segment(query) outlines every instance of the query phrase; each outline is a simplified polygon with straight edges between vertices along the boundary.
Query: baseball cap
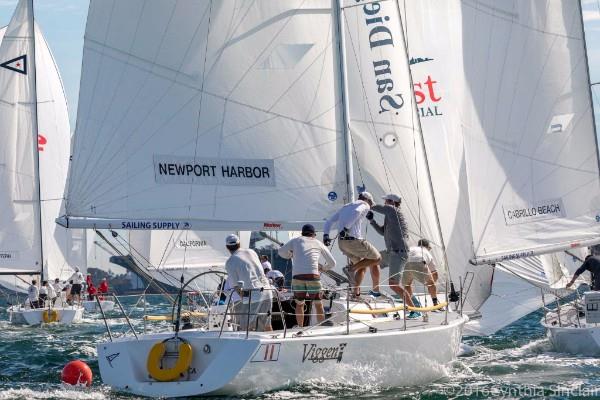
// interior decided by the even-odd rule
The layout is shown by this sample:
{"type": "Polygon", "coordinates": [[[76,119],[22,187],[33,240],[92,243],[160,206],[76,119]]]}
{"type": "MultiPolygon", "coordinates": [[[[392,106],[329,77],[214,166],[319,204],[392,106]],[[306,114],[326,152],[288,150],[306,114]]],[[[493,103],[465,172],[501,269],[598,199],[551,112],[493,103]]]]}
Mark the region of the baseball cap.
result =
{"type": "Polygon", "coordinates": [[[232,245],[239,244],[239,238],[238,236],[234,234],[231,234],[227,236],[225,241],[226,243],[226,245],[232,245]]]}
{"type": "Polygon", "coordinates": [[[397,194],[393,194],[389,193],[391,194],[387,194],[381,198],[385,199],[383,200],[390,200],[396,202],[401,202],[401,200],[400,196],[396,195],[397,194]]]}
{"type": "Polygon", "coordinates": [[[359,197],[363,197],[362,198],[371,202],[374,202],[374,198],[370,192],[364,191],[359,194],[359,197]]]}
{"type": "Polygon", "coordinates": [[[315,232],[315,227],[311,224],[304,224],[302,228],[302,234],[314,234],[315,232]]]}

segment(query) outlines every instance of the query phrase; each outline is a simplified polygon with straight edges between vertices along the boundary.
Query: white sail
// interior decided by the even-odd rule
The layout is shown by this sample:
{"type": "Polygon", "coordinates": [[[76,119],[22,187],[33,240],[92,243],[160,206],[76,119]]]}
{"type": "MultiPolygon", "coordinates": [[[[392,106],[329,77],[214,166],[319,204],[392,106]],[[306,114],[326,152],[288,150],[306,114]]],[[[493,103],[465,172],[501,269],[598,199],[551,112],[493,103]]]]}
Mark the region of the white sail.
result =
{"type": "Polygon", "coordinates": [[[461,2],[462,16],[464,72],[467,86],[464,91],[463,116],[470,207],[472,220],[475,262],[485,263],[551,252],[596,242],[600,237],[600,193],[598,159],[579,1],[506,1],[500,2],[484,0],[461,2]]]}
{"type": "MultiPolygon", "coordinates": [[[[18,96],[18,107],[2,108],[7,113],[1,120],[3,132],[14,132],[15,137],[3,136],[0,140],[11,140],[1,146],[7,160],[6,167],[11,161],[15,167],[10,169],[13,173],[18,172],[0,194],[1,201],[11,202],[4,210],[15,209],[15,214],[3,213],[0,229],[0,249],[11,247],[10,241],[27,240],[28,250],[13,252],[18,258],[14,260],[17,270],[4,264],[5,258],[0,260],[0,269],[3,274],[14,272],[40,273],[42,266],[33,268],[27,263],[28,257],[37,261],[43,253],[43,275],[49,279],[59,278],[66,279],[71,275],[72,271],[69,265],[85,266],[85,245],[82,240],[83,234],[80,230],[68,230],[55,224],[55,218],[61,214],[70,153],[70,129],[66,99],[60,76],[54,59],[40,28],[35,24],[35,62],[33,62],[31,44],[25,49],[14,45],[31,36],[21,34],[28,29],[31,9],[30,1],[21,0],[9,27],[0,30],[1,57],[11,59],[16,52],[22,52],[26,56],[19,61],[10,62],[0,69],[0,76],[7,80],[7,84],[13,85],[24,78],[29,79],[27,84],[32,85],[31,79],[36,79],[37,111],[34,100],[26,101],[23,96],[34,96],[32,88],[18,87],[4,90],[2,95],[18,96]],[[28,187],[32,188],[38,185],[41,196],[41,203],[34,191],[29,201],[23,201],[24,195],[21,191],[28,187]],[[28,135],[36,125],[36,115],[38,132],[37,145],[28,135]],[[39,172],[35,165],[35,151],[39,156],[39,172]],[[28,172],[25,168],[34,168],[28,172]]],[[[16,277],[0,277],[0,284],[14,290],[24,290],[30,282],[26,276],[16,277]]],[[[7,177],[8,168],[1,168],[2,176],[7,177]]]]}
{"type": "Polygon", "coordinates": [[[0,48],[0,120],[2,135],[0,135],[0,229],[0,270],[1,274],[22,273],[39,273],[42,267],[38,165],[34,149],[37,149],[35,84],[35,62],[33,62],[33,30],[30,0],[21,0],[4,34],[0,48]]]}
{"type": "Polygon", "coordinates": [[[444,261],[441,252],[442,242],[436,220],[434,202],[431,189],[422,139],[411,86],[411,81],[398,5],[395,1],[373,3],[366,1],[345,1],[341,16],[344,35],[345,63],[348,85],[348,123],[350,131],[356,184],[374,194],[378,202],[385,193],[396,193],[402,197],[402,207],[411,235],[411,244],[415,245],[418,238],[427,238],[434,244],[439,262],[444,261]]]}
{"type": "Polygon", "coordinates": [[[307,221],[318,223],[346,200],[346,184],[341,135],[337,50],[330,1],[247,2],[243,1],[208,2],[91,1],[86,33],[77,127],[72,165],[65,224],[123,229],[296,229],[307,221]]]}
{"type": "Polygon", "coordinates": [[[468,290],[465,306],[466,311],[478,310],[491,293],[493,269],[470,265],[469,260],[473,257],[471,219],[464,152],[461,101],[465,86],[463,70],[462,44],[461,5],[459,1],[447,1],[425,0],[407,2],[403,14],[417,106],[427,150],[434,191],[436,197],[442,232],[446,246],[451,277],[458,291],[461,281],[468,290]]]}

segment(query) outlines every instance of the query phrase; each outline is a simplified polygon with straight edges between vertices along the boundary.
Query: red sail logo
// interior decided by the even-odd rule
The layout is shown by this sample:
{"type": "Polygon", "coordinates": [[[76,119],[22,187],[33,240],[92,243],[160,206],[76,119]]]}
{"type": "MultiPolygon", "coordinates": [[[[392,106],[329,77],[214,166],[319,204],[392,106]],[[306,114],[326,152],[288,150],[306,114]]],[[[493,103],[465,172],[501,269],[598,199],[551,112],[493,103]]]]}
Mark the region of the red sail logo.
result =
{"type": "Polygon", "coordinates": [[[38,151],[44,151],[44,145],[48,144],[47,143],[47,141],[46,137],[40,134],[38,134],[38,151]]]}

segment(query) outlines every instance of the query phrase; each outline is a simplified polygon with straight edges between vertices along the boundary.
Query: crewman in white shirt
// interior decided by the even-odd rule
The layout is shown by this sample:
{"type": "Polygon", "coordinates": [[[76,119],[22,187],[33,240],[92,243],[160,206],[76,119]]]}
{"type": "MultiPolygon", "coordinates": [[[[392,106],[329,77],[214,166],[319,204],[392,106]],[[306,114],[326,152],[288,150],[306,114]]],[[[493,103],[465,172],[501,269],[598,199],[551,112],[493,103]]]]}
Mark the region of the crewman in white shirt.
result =
{"type": "MultiPolygon", "coordinates": [[[[434,276],[437,275],[436,267],[434,263],[434,259],[430,251],[431,245],[427,239],[420,239],[417,246],[413,246],[409,248],[408,261],[405,266],[402,276],[402,284],[407,294],[405,300],[408,306],[415,307],[412,298],[412,286],[413,278],[425,285],[432,299],[434,306],[438,304],[437,293],[434,276]]],[[[407,318],[418,318],[421,314],[411,310],[407,318]]]]}
{"type": "Polygon", "coordinates": [[[80,271],[78,267],[75,267],[75,271],[72,275],[69,280],[72,281],[72,284],[70,292],[71,298],[73,302],[79,303],[81,298],[82,285],[84,281],[83,275],[80,271]]]}
{"type": "Polygon", "coordinates": [[[295,309],[298,326],[304,327],[304,312],[305,300],[311,300],[316,309],[318,322],[324,321],[324,310],[321,300],[323,296],[322,287],[320,279],[320,272],[334,268],[336,263],[332,255],[326,246],[317,239],[314,226],[310,224],[307,224],[302,227],[302,236],[290,240],[277,251],[282,258],[288,259],[292,258],[292,288],[296,304],[295,309]],[[322,257],[326,263],[320,265],[319,261],[322,257]]]}
{"type": "Polygon", "coordinates": [[[230,258],[226,261],[225,268],[228,274],[226,283],[227,287],[236,288],[237,293],[241,296],[241,300],[235,303],[233,309],[235,320],[241,330],[272,331],[271,323],[272,289],[265,275],[258,256],[255,251],[248,249],[241,249],[239,239],[234,233],[226,237],[226,246],[231,254],[230,258]]]}
{"type": "Polygon", "coordinates": [[[37,282],[36,280],[32,280],[32,282],[28,289],[28,301],[29,303],[31,308],[38,308],[39,304],[39,291],[37,286],[37,282]]]}
{"type": "Polygon", "coordinates": [[[324,227],[323,243],[328,247],[331,243],[329,236],[330,230],[335,226],[339,233],[339,241],[338,243],[340,251],[349,258],[352,264],[343,268],[343,272],[347,275],[350,285],[354,287],[354,296],[360,296],[360,285],[364,277],[367,268],[371,268],[371,273],[373,284],[373,292],[380,293],[379,284],[380,272],[379,265],[381,256],[378,250],[362,236],[362,228],[363,220],[374,203],[373,196],[367,192],[363,192],[358,195],[358,200],[345,205],[327,220],[324,227]]]}

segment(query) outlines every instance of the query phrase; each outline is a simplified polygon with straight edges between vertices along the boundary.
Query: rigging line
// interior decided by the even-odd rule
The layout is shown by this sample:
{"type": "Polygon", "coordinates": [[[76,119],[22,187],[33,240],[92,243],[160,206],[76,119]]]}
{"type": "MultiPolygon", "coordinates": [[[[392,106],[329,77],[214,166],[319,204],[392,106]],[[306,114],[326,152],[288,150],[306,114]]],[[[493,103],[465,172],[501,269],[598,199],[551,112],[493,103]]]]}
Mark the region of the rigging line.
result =
{"type": "MultiPolygon", "coordinates": [[[[365,101],[367,108],[368,115],[370,119],[370,125],[367,125],[368,129],[376,144],[380,156],[384,171],[388,188],[391,188],[390,180],[388,172],[389,168],[385,160],[379,139],[375,130],[375,123],[372,111],[369,102],[365,101]]],[[[353,40],[352,35],[348,34],[348,38],[358,73],[361,86],[363,99],[367,98],[366,94],[367,92],[364,81],[362,78],[362,71],[360,67],[361,64],[357,52],[356,45],[353,40]]],[[[344,23],[347,27],[349,33],[351,27],[345,12],[342,12],[343,20],[339,23],[344,23]]],[[[352,130],[348,128],[353,142],[355,142],[352,130]]],[[[357,166],[361,161],[357,158],[357,166]]],[[[345,100],[350,102],[350,99],[345,100]]],[[[348,120],[348,127],[350,123],[348,120]]]]}
{"type": "MultiPolygon", "coordinates": [[[[420,186],[418,176],[419,176],[417,147],[416,143],[415,124],[414,119],[415,113],[411,111],[411,127],[413,142],[414,164],[416,180],[417,208],[418,211],[417,216],[419,237],[423,238],[422,226],[420,186]]],[[[404,35],[403,39],[406,51],[407,58],[410,57],[408,30],[408,22],[405,28],[401,22],[401,29],[404,35]]],[[[404,0],[403,5],[405,18],[407,18],[406,0],[404,0]]],[[[397,222],[400,223],[400,218],[396,213],[397,222]]],[[[412,102],[413,98],[411,95],[411,110],[413,107],[412,102]]],[[[400,12],[398,17],[402,19],[400,12]]],[[[409,66],[409,75],[410,73],[410,64],[409,66]]],[[[421,130],[421,135],[423,135],[423,131],[421,130]]],[[[399,6],[397,11],[400,11],[399,6]]],[[[414,87],[412,89],[414,93],[414,87]]]]}
{"type": "MultiPolygon", "coordinates": [[[[328,57],[325,55],[322,59],[318,82],[317,83],[315,92],[312,100],[305,117],[306,120],[311,121],[315,120],[317,117],[310,119],[310,115],[312,114],[316,101],[319,96],[318,95],[325,72],[326,61],[328,57]]],[[[332,47],[332,37],[331,37],[333,29],[332,24],[332,19],[330,19],[329,25],[327,30],[328,32],[326,40],[330,44],[326,48],[332,52],[332,59],[334,50],[332,47]]],[[[336,102],[337,105],[340,102],[336,102]]],[[[324,113],[320,113],[320,115],[324,113]]]]}
{"type": "MultiPolygon", "coordinates": [[[[127,139],[112,156],[107,163],[108,164],[114,160],[117,155],[126,150],[125,144],[127,144],[135,134],[139,132],[143,126],[148,116],[150,116],[176,84],[181,84],[177,82],[178,77],[182,74],[181,70],[189,54],[201,26],[201,22],[207,14],[203,15],[194,32],[188,44],[178,68],[175,72],[175,77],[172,78],[170,86],[166,88],[162,95],[158,97],[157,101],[149,108],[145,118],[141,118],[139,124],[131,133],[127,138],[127,139]]],[[[147,72],[148,74],[145,78],[144,83],[140,85],[134,99],[139,98],[139,95],[145,87],[145,83],[149,80],[150,76],[156,75],[151,67],[147,72]]],[[[122,123],[125,119],[130,114],[135,102],[131,101],[126,111],[116,126],[122,127],[122,123]]],[[[154,66],[163,67],[155,62],[164,43],[165,38],[164,34],[153,62],[146,61],[154,66]]],[[[104,150],[108,149],[108,145],[113,139],[119,131],[117,128],[112,135],[101,155],[102,157],[104,154],[104,150]]],[[[177,110],[177,114],[186,107],[198,94],[194,95],[184,105],[177,110]]],[[[96,163],[92,166],[97,167],[102,160],[101,158],[96,157],[96,163]]],[[[172,19],[170,19],[167,28],[172,23],[172,19]]],[[[102,54],[103,59],[110,56],[102,54]]],[[[87,176],[85,181],[89,182],[89,176],[87,176]]],[[[130,67],[138,67],[136,66],[127,64],[130,67]]],[[[143,143],[143,147],[148,141],[148,140],[143,143]]],[[[125,53],[128,55],[128,59],[132,55],[125,53]]],[[[173,116],[167,121],[170,122],[173,116]]],[[[93,167],[91,171],[96,170],[93,167]]],[[[102,45],[107,48],[109,46],[102,45]]],[[[155,131],[152,136],[157,133],[155,131]]],[[[84,188],[87,190],[89,186],[84,188]]],[[[160,126],[159,129],[163,127],[164,126],[160,126]]],[[[120,62],[122,60],[116,60],[120,62]]]]}
{"type": "MultiPolygon", "coordinates": [[[[119,234],[115,238],[120,245],[125,249],[129,248],[129,253],[136,264],[139,264],[139,269],[145,269],[144,273],[145,273],[151,277],[154,282],[155,278],[152,274],[148,272],[148,268],[143,266],[143,263],[140,262],[140,260],[144,261],[148,266],[153,266],[153,264],[133,246],[123,238],[119,234]]],[[[174,277],[173,277],[166,272],[164,272],[157,267],[155,267],[157,272],[168,280],[172,278],[176,281],[178,280],[174,277]]],[[[165,290],[161,288],[161,292],[165,290]]]]}

